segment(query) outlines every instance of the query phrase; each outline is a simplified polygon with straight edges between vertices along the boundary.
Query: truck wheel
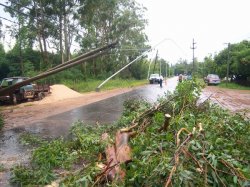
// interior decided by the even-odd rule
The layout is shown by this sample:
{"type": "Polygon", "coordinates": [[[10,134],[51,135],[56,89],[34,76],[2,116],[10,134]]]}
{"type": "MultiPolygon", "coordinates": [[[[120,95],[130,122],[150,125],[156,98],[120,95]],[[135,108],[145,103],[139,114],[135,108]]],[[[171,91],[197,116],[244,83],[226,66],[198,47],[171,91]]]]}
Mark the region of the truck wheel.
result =
{"type": "Polygon", "coordinates": [[[17,98],[15,94],[13,94],[12,97],[12,104],[15,105],[17,104],[17,98]]]}

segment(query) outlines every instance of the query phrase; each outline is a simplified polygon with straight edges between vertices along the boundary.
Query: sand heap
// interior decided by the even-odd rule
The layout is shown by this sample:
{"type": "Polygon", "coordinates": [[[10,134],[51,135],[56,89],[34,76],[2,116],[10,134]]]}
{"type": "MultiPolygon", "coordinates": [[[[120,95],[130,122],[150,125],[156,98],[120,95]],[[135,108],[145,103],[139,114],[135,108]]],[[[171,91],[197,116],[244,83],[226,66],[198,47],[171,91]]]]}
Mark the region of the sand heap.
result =
{"type": "Polygon", "coordinates": [[[83,95],[71,89],[64,85],[57,84],[57,85],[50,86],[51,90],[51,93],[45,97],[45,98],[40,101],[39,100],[39,104],[51,103],[53,102],[62,100],[81,96],[83,95]]]}

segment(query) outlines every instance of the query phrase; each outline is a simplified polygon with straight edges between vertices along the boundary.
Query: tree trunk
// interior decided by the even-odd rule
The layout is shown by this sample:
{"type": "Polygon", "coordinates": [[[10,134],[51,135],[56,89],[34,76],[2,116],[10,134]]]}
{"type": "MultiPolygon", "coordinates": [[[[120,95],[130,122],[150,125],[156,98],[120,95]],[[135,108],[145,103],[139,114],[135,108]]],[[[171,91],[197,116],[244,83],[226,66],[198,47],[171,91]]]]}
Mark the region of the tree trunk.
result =
{"type": "Polygon", "coordinates": [[[129,138],[130,134],[128,132],[124,132],[118,131],[116,134],[116,142],[115,140],[116,146],[116,151],[117,161],[120,163],[127,163],[131,161],[131,149],[129,145],[128,146],[129,138]]]}
{"type": "Polygon", "coordinates": [[[70,58],[69,57],[69,48],[68,33],[68,20],[67,15],[68,17],[66,9],[66,4],[64,0],[63,2],[63,15],[64,31],[64,44],[65,50],[66,60],[67,62],[70,58]]]}
{"type": "Polygon", "coordinates": [[[44,32],[44,23],[45,21],[44,16],[43,7],[42,1],[40,0],[39,3],[40,8],[41,12],[40,11],[41,17],[41,25],[39,25],[40,30],[39,28],[39,30],[41,39],[42,40],[41,45],[43,45],[43,51],[40,52],[43,52],[43,60],[45,64],[48,64],[48,56],[47,51],[46,38],[44,32]]]}
{"type": "Polygon", "coordinates": [[[105,132],[102,136],[102,141],[107,141],[108,143],[108,145],[106,149],[105,150],[106,157],[108,165],[111,168],[106,171],[106,175],[109,181],[112,181],[117,180],[115,181],[123,180],[125,176],[125,172],[121,170],[120,165],[119,167],[119,162],[118,162],[115,149],[115,145],[113,145],[111,144],[109,139],[110,139],[108,134],[106,133],[105,132]]]}
{"type": "Polygon", "coordinates": [[[59,32],[60,36],[60,51],[61,59],[61,63],[64,63],[64,59],[63,48],[63,35],[62,20],[63,16],[62,13],[62,9],[60,9],[61,11],[60,10],[59,21],[59,30],[60,34],[59,32]]]}
{"type": "MultiPolygon", "coordinates": [[[[37,5],[35,1],[34,0],[35,13],[37,21],[37,32],[39,44],[41,55],[43,60],[43,62],[45,58],[43,48],[42,43],[41,39],[42,41],[41,36],[41,26],[39,22],[37,10],[37,5]]],[[[40,72],[41,70],[41,64],[40,66],[40,72]]]]}

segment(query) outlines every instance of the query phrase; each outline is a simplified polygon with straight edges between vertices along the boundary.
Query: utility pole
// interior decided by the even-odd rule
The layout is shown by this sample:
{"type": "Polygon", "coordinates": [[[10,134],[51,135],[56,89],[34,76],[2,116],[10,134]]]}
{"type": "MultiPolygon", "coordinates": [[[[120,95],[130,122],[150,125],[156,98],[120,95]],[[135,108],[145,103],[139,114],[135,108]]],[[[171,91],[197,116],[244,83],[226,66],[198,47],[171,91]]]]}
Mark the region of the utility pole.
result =
{"type": "Polygon", "coordinates": [[[226,43],[228,44],[228,54],[227,65],[227,69],[226,82],[226,87],[229,81],[228,79],[229,77],[229,67],[230,53],[230,43],[226,43]]]}
{"type": "Polygon", "coordinates": [[[169,77],[171,77],[170,72],[170,66],[172,69],[172,63],[171,66],[169,64],[169,77]]]}
{"type": "MultiPolygon", "coordinates": [[[[21,74],[23,77],[24,73],[24,67],[22,53],[22,36],[21,29],[21,25],[22,17],[21,19],[20,14],[18,14],[18,35],[17,37],[19,45],[19,56],[20,60],[21,74]]],[[[18,3],[18,12],[20,12],[20,6],[18,3]]]]}
{"type": "Polygon", "coordinates": [[[195,44],[194,40],[193,38],[192,47],[191,48],[193,51],[193,66],[192,73],[194,73],[194,50],[198,47],[195,47],[196,42],[195,44]]]}
{"type": "Polygon", "coordinates": [[[160,61],[160,68],[159,72],[160,72],[159,74],[161,75],[161,60],[160,61]]]}
{"type": "Polygon", "coordinates": [[[168,75],[167,69],[168,63],[166,63],[166,77],[167,79],[168,75]]]}
{"type": "Polygon", "coordinates": [[[152,61],[151,59],[149,63],[148,74],[147,79],[149,79],[150,69],[152,61]]]}

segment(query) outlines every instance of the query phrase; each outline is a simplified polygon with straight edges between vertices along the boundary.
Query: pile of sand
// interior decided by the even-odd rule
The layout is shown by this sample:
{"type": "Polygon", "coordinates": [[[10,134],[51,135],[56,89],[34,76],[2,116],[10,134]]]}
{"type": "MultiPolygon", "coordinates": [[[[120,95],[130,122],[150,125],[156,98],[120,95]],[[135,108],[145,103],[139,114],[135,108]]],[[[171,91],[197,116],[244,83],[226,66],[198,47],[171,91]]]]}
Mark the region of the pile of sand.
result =
{"type": "Polygon", "coordinates": [[[58,85],[60,84],[56,85],[50,86],[51,89],[51,93],[46,96],[45,98],[40,101],[39,100],[39,104],[51,103],[54,102],[66,99],[78,97],[83,95],[71,89],[64,85],[58,85]]]}

